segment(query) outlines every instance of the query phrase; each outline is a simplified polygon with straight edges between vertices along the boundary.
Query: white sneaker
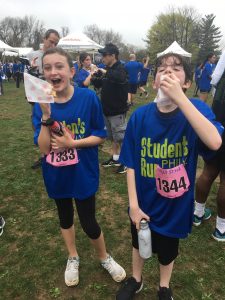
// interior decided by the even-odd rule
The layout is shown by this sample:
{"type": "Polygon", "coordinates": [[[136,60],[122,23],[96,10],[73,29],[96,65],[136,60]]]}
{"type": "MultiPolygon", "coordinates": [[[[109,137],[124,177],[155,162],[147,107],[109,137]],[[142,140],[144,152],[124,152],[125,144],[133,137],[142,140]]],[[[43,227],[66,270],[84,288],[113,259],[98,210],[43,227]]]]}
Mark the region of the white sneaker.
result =
{"type": "Polygon", "coordinates": [[[67,264],[65,272],[65,284],[68,286],[74,286],[78,285],[79,281],[79,257],[69,257],[67,261],[67,264]]]}
{"type": "Polygon", "coordinates": [[[107,270],[112,277],[116,282],[120,282],[126,277],[126,273],[124,269],[109,255],[108,256],[106,260],[101,262],[102,267],[107,270]]]}

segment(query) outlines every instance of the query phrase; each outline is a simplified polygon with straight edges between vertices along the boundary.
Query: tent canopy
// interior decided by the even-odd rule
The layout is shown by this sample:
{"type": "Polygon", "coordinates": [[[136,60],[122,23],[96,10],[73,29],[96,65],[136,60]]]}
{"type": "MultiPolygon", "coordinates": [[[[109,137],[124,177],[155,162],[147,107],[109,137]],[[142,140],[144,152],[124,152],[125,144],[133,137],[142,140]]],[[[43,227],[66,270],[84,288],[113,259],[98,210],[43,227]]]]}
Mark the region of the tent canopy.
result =
{"type": "Polygon", "coordinates": [[[27,54],[33,51],[33,48],[31,47],[15,47],[14,49],[19,52],[19,56],[27,56],[27,54]]]}
{"type": "Polygon", "coordinates": [[[0,52],[2,52],[6,50],[8,51],[19,52],[16,50],[12,47],[8,45],[2,41],[0,39],[0,52]]]}
{"type": "Polygon", "coordinates": [[[33,51],[33,48],[14,48],[14,50],[12,51],[11,49],[10,51],[6,50],[2,53],[4,56],[23,56],[23,57],[25,56],[32,51],[33,51]],[[18,51],[16,52],[12,52],[14,51],[18,51]]]}
{"type": "Polygon", "coordinates": [[[58,46],[64,49],[65,50],[77,52],[84,51],[96,51],[101,48],[102,48],[102,46],[98,44],[82,33],[74,33],[70,34],[65,37],[61,38],[58,44],[58,46]]]}
{"type": "Polygon", "coordinates": [[[185,57],[189,57],[189,59],[192,55],[192,54],[186,51],[175,41],[167,48],[167,49],[162,52],[157,54],[157,57],[159,57],[165,54],[169,53],[173,53],[178,54],[185,57]]]}

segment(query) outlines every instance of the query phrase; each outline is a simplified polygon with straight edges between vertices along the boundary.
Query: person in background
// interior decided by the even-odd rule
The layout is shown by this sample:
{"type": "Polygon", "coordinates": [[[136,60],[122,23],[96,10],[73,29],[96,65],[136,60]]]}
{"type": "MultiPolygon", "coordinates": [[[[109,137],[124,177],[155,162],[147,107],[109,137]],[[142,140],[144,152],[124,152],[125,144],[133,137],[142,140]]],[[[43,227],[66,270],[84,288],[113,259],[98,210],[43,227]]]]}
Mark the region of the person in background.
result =
{"type": "Polygon", "coordinates": [[[84,88],[88,88],[91,83],[91,78],[93,74],[93,73],[97,71],[97,67],[93,64],[92,65],[91,57],[88,53],[84,52],[82,52],[79,57],[80,67],[80,68],[77,75],[75,79],[75,84],[76,82],[77,86],[84,88]]]}
{"type": "Polygon", "coordinates": [[[141,92],[140,91],[140,96],[141,98],[143,93],[147,99],[148,96],[148,92],[145,89],[144,87],[146,86],[148,78],[150,72],[149,61],[149,57],[145,58],[144,57],[142,61],[143,63],[143,67],[140,72],[140,78],[139,82],[138,87],[141,92]]]}
{"type": "Polygon", "coordinates": [[[5,221],[3,217],[1,215],[0,217],[0,237],[3,233],[3,229],[5,225],[5,221]]]}
{"type": "Polygon", "coordinates": [[[136,94],[138,86],[138,75],[143,68],[143,63],[137,62],[136,59],[136,55],[134,54],[130,54],[130,61],[125,64],[125,69],[127,70],[128,76],[128,99],[127,101],[129,106],[133,105],[134,104],[133,101],[134,95],[136,94]]]}
{"type": "Polygon", "coordinates": [[[215,117],[208,105],[197,99],[188,99],[184,92],[191,86],[192,74],[190,66],[180,55],[169,53],[158,58],[156,64],[153,87],[156,91],[160,88],[170,101],[167,105],[152,102],[137,109],[132,115],[129,120],[119,160],[127,167],[127,179],[129,203],[129,213],[133,248],[132,257],[132,277],[128,278],[117,293],[116,300],[130,300],[143,288],[142,272],[145,260],[139,255],[138,233],[140,222],[143,218],[148,220],[152,235],[152,249],[158,256],[160,275],[159,286],[157,295],[159,300],[173,300],[170,284],[175,259],[178,255],[180,239],[186,238],[191,231],[192,226],[194,203],[194,189],[198,155],[199,151],[203,156],[220,147],[221,143],[220,135],[223,131],[221,124],[215,121],[215,117]]]}
{"type": "MultiPolygon", "coordinates": [[[[216,224],[214,232],[212,233],[212,237],[216,240],[221,242],[225,242],[225,134],[223,134],[222,139],[222,145],[221,147],[212,158],[205,160],[203,171],[196,183],[196,199],[195,204],[194,219],[193,224],[197,226],[201,225],[202,221],[208,220],[211,216],[211,210],[208,208],[206,208],[206,202],[212,185],[215,179],[219,176],[220,177],[220,181],[216,199],[217,205],[217,211],[216,224]]],[[[221,56],[218,62],[214,72],[212,75],[211,85],[216,89],[212,105],[212,109],[215,114],[217,120],[225,127],[225,50],[221,56]]]]}
{"type": "MultiPolygon", "coordinates": [[[[72,86],[71,82],[74,75],[74,69],[72,60],[68,53],[60,48],[47,49],[43,56],[43,65],[44,75],[47,81],[53,85],[53,88],[56,93],[55,102],[50,104],[42,104],[36,103],[34,107],[33,123],[35,128],[34,138],[44,156],[42,159],[42,170],[45,186],[49,197],[53,199],[57,207],[62,236],[64,240],[68,253],[67,266],[64,274],[65,284],[68,286],[76,286],[79,282],[79,271],[80,259],[76,245],[75,238],[74,213],[73,201],[76,206],[81,227],[89,238],[92,245],[95,250],[102,267],[109,273],[116,282],[122,281],[126,275],[125,271],[107,252],[103,233],[97,221],[95,212],[96,194],[99,184],[99,176],[98,145],[104,142],[106,134],[101,104],[95,93],[91,90],[72,86]],[[50,118],[63,124],[62,132],[61,136],[53,133],[47,125],[46,121],[50,118]],[[70,127],[70,133],[65,129],[70,127]]],[[[90,256],[85,259],[90,261],[90,256]]]]}
{"type": "Polygon", "coordinates": [[[197,63],[195,68],[194,75],[195,84],[195,88],[194,92],[193,97],[198,97],[199,86],[199,82],[201,77],[202,69],[202,65],[201,63],[197,63]]]}
{"type": "Polygon", "coordinates": [[[0,96],[4,94],[3,89],[3,78],[4,75],[1,63],[0,65],[0,96]]]}
{"type": "MultiPolygon", "coordinates": [[[[27,57],[29,59],[31,68],[29,71],[33,75],[39,78],[44,79],[43,72],[42,63],[42,59],[44,52],[51,48],[52,48],[56,47],[59,41],[60,37],[59,33],[55,30],[53,29],[49,29],[45,32],[43,40],[43,48],[36,51],[33,51],[28,54],[27,57]]],[[[41,158],[40,158],[36,161],[35,161],[31,167],[32,169],[36,169],[40,167],[41,167],[41,158]]],[[[34,103],[31,103],[32,107],[32,112],[31,117],[32,119],[34,103]]]]}
{"type": "Polygon", "coordinates": [[[117,46],[111,43],[106,44],[104,48],[97,50],[102,54],[103,58],[103,62],[106,66],[106,69],[100,69],[105,75],[102,79],[101,97],[101,101],[103,109],[105,123],[107,130],[108,137],[112,143],[112,157],[101,164],[104,168],[117,166],[116,173],[121,174],[126,173],[126,167],[119,162],[119,157],[121,146],[123,141],[127,123],[126,120],[126,115],[128,108],[127,104],[128,82],[127,77],[127,73],[124,67],[119,60],[119,50],[117,46]]]}
{"type": "Polygon", "coordinates": [[[204,63],[203,63],[201,76],[199,82],[200,95],[199,97],[202,101],[207,102],[208,95],[211,89],[211,84],[212,74],[215,67],[215,63],[216,57],[214,53],[210,53],[207,57],[204,63]]]}

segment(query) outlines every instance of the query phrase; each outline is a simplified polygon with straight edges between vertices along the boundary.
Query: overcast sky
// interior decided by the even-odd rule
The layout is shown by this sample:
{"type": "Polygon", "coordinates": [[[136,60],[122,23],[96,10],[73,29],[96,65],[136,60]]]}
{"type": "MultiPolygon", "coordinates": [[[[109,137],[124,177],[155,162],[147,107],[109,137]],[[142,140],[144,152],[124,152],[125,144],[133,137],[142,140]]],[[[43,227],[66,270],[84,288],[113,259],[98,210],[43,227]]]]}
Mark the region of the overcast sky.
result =
{"type": "MultiPolygon", "coordinates": [[[[212,13],[216,15],[215,25],[220,27],[223,35],[225,37],[225,23],[224,19],[225,5],[225,0],[191,0],[187,1],[183,0],[173,0],[169,1],[165,0],[136,0],[138,1],[116,0],[111,1],[101,0],[16,0],[0,0],[0,20],[7,16],[15,17],[17,16],[32,15],[43,21],[45,28],[52,28],[60,30],[61,26],[68,26],[71,32],[83,31],[84,26],[93,24],[97,24],[102,29],[110,29],[121,34],[125,43],[135,44],[137,46],[145,46],[144,40],[148,30],[156,19],[157,15],[162,12],[166,12],[170,6],[181,7],[186,5],[194,7],[199,13],[203,15],[212,13]]],[[[225,48],[225,39],[223,38],[221,48],[225,48]]]]}

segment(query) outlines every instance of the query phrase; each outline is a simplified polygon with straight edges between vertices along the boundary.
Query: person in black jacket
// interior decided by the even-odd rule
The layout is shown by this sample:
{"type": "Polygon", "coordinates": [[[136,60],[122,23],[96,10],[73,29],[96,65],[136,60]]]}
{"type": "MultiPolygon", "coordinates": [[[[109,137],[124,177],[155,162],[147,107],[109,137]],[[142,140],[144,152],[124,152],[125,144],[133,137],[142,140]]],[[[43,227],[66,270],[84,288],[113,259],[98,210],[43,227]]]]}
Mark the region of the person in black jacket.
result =
{"type": "Polygon", "coordinates": [[[128,76],[126,71],[124,67],[118,59],[119,51],[116,45],[110,43],[106,44],[104,48],[97,50],[102,54],[103,58],[103,62],[106,66],[106,70],[102,69],[100,70],[105,73],[102,82],[101,98],[106,127],[107,127],[108,138],[112,141],[112,156],[108,161],[103,162],[102,166],[105,167],[118,166],[117,173],[122,174],[126,172],[126,167],[118,162],[119,157],[121,145],[123,141],[127,123],[126,120],[126,113],[128,109],[127,101],[128,91],[128,76]]]}

